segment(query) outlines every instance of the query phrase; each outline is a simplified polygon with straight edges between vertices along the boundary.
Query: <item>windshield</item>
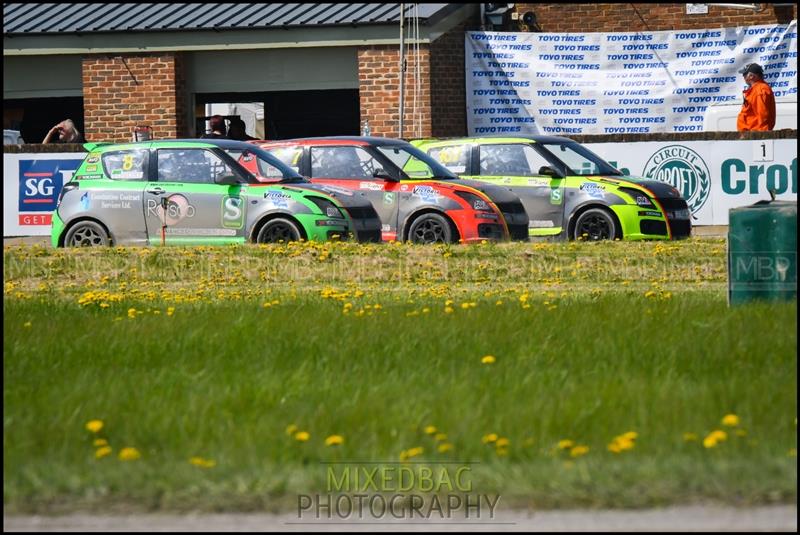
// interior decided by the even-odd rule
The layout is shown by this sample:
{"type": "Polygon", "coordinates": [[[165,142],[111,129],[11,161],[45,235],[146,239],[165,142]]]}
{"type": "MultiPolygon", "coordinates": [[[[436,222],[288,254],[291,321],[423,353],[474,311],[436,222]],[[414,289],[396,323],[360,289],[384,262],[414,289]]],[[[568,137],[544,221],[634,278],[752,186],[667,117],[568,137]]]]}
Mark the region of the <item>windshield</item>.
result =
{"type": "Polygon", "coordinates": [[[258,182],[305,182],[305,179],[290,167],[265,150],[255,146],[247,149],[226,149],[226,152],[242,166],[255,176],[258,182]]]}
{"type": "Polygon", "coordinates": [[[564,166],[569,175],[589,176],[590,175],[614,175],[618,176],[624,174],[604,160],[586,148],[579,144],[574,142],[554,142],[550,143],[536,143],[534,146],[545,151],[551,155],[564,166]]]}
{"type": "Polygon", "coordinates": [[[376,147],[380,153],[391,161],[398,169],[402,170],[403,178],[412,179],[430,179],[434,178],[440,180],[455,179],[459,178],[431,157],[415,147],[408,145],[386,145],[376,147]]]}

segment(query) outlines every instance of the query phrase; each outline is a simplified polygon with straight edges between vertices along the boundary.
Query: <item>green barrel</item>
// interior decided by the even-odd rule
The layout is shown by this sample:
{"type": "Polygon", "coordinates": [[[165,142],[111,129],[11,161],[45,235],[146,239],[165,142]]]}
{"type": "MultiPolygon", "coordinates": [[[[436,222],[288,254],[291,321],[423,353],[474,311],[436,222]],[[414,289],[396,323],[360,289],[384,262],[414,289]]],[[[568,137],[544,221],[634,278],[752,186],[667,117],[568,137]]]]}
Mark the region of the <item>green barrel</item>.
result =
{"type": "Polygon", "coordinates": [[[796,299],[797,287],[797,201],[762,201],[751,206],[737,208],[729,210],[728,257],[728,290],[729,304],[734,305],[756,300],[779,301],[788,301],[796,299]]]}

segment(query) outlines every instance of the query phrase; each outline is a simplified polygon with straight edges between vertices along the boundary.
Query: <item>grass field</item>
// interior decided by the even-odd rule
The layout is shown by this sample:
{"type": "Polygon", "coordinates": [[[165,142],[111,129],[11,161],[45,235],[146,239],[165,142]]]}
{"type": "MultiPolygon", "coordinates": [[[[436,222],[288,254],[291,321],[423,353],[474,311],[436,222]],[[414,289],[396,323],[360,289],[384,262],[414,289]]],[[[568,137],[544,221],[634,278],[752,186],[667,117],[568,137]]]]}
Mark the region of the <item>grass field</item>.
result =
{"type": "Polygon", "coordinates": [[[728,307],[724,239],[694,239],[675,243],[544,243],[422,247],[407,245],[305,244],[219,248],[123,248],[63,251],[33,245],[4,248],[4,501],[6,512],[89,510],[242,510],[294,508],[298,493],[326,492],[330,462],[407,463],[408,467],[468,465],[474,492],[501,494],[503,506],[564,507],[634,507],[710,501],[738,504],[796,501],[797,381],[796,303],[728,307]],[[102,421],[102,428],[86,429],[92,420],[102,421]]]}

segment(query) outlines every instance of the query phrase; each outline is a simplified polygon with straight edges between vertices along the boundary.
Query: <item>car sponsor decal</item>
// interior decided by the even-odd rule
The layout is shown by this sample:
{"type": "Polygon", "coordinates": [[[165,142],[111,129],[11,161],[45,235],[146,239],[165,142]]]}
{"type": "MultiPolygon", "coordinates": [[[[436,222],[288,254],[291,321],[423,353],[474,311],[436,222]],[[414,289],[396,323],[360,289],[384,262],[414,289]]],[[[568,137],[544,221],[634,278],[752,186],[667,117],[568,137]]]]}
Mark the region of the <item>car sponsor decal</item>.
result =
{"type": "Polygon", "coordinates": [[[139,170],[135,170],[125,171],[121,169],[116,169],[111,172],[113,179],[121,180],[136,179],[142,179],[144,176],[143,171],[139,170]]]}
{"type": "Polygon", "coordinates": [[[434,203],[438,203],[441,196],[438,190],[431,186],[423,185],[421,186],[415,186],[412,191],[412,196],[417,197],[421,199],[426,202],[434,203]]]}
{"type": "Polygon", "coordinates": [[[278,208],[288,208],[288,201],[292,197],[280,191],[269,191],[264,193],[264,199],[275,207],[278,208]]]}
{"type": "Polygon", "coordinates": [[[83,174],[79,174],[74,176],[74,179],[79,180],[83,179],[84,180],[96,179],[100,179],[104,178],[104,175],[98,174],[91,174],[87,175],[83,174]]]}
{"type": "Polygon", "coordinates": [[[94,164],[98,162],[99,161],[99,157],[96,155],[91,155],[87,157],[86,162],[88,164],[94,164]]]}
{"type": "Polygon", "coordinates": [[[81,206],[88,210],[90,206],[102,209],[141,209],[141,194],[134,194],[122,192],[103,192],[91,191],[85,193],[81,198],[81,206]]]}
{"type": "Polygon", "coordinates": [[[184,219],[194,217],[196,210],[194,206],[190,204],[187,198],[180,194],[173,194],[165,199],[166,210],[159,199],[149,197],[146,201],[146,208],[147,216],[152,216],[157,218],[168,226],[172,226],[177,224],[184,219]]]}
{"type": "Polygon", "coordinates": [[[551,190],[550,199],[550,203],[554,205],[561,205],[563,200],[562,190],[559,188],[555,188],[551,190]]]}
{"type": "Polygon", "coordinates": [[[383,196],[383,200],[384,204],[392,204],[396,201],[396,197],[394,192],[385,192],[383,196]]]}
{"type": "Polygon", "coordinates": [[[593,183],[582,183],[579,189],[585,193],[589,196],[593,198],[600,199],[604,199],[605,190],[605,186],[593,183]]]}
{"type": "Polygon", "coordinates": [[[244,216],[244,204],[242,198],[237,196],[224,196],[222,203],[222,226],[226,228],[239,229],[243,228],[244,216]]]}
{"type": "Polygon", "coordinates": [[[359,189],[373,191],[382,191],[384,185],[373,182],[360,182],[359,189]]]}

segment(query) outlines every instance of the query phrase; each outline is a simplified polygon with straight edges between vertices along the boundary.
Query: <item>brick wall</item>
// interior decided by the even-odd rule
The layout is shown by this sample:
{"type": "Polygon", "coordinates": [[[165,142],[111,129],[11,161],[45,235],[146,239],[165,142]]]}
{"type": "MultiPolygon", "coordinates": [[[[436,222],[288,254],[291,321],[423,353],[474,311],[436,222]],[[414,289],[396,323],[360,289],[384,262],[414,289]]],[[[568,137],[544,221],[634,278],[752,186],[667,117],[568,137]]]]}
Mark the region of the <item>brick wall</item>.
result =
{"type": "MultiPolygon", "coordinates": [[[[399,131],[400,71],[398,46],[360,46],[357,53],[358,61],[359,90],[361,117],[359,121],[368,120],[372,135],[392,137],[398,137],[399,131]]],[[[420,80],[419,91],[415,80],[415,68],[418,60],[410,47],[406,53],[407,65],[405,79],[404,131],[402,137],[427,137],[431,135],[431,80],[430,53],[427,45],[419,47],[420,80]],[[416,109],[414,105],[416,95],[416,109]]]]}
{"type": "Polygon", "coordinates": [[[466,107],[465,69],[465,31],[479,30],[479,24],[476,22],[471,24],[465,23],[459,25],[443,35],[431,44],[431,77],[433,81],[431,90],[432,110],[432,136],[437,137],[462,136],[467,134],[466,107]]]}
{"type": "MultiPolygon", "coordinates": [[[[542,32],[606,32],[651,31],[714,28],[786,23],[797,18],[797,6],[775,6],[771,4],[757,4],[765,7],[760,13],[745,9],[724,7],[708,4],[708,15],[686,15],[686,4],[605,3],[593,4],[573,4],[517,3],[514,9],[521,14],[530,11],[534,13],[542,32]]],[[[516,31],[516,28],[510,27],[506,31],[516,31]]]]}
{"type": "Polygon", "coordinates": [[[86,129],[85,136],[88,141],[122,142],[131,140],[132,128],[137,125],[150,125],[154,138],[173,138],[187,135],[184,95],[185,81],[182,59],[178,53],[157,54],[84,56],[82,65],[85,125],[86,129]]]}

